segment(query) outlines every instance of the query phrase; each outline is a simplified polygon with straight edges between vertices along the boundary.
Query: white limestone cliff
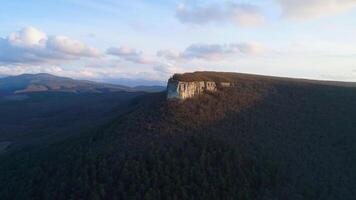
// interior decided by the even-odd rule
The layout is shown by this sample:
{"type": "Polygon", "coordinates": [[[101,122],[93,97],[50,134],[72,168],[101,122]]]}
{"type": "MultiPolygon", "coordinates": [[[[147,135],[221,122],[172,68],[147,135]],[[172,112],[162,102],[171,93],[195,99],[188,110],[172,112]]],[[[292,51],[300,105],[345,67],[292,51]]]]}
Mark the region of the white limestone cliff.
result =
{"type": "Polygon", "coordinates": [[[217,83],[213,81],[181,81],[175,80],[172,78],[168,80],[167,91],[167,98],[170,99],[185,100],[183,99],[191,98],[202,93],[206,91],[211,91],[213,92],[218,90],[219,86],[222,87],[230,87],[231,85],[232,84],[227,82],[217,83]]]}

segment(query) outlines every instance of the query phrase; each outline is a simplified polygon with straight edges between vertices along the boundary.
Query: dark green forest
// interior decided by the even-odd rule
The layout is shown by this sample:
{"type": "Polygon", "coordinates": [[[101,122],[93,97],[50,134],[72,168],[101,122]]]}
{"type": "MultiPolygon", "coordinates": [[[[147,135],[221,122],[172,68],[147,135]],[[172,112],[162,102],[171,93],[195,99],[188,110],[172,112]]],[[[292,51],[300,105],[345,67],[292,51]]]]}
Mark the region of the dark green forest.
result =
{"type": "Polygon", "coordinates": [[[167,101],[164,93],[145,94],[133,99],[128,109],[99,126],[50,145],[29,146],[23,149],[6,153],[0,156],[0,199],[169,199],[351,199],[356,196],[356,134],[356,88],[343,86],[293,80],[257,78],[248,78],[236,81],[234,87],[222,89],[213,93],[209,93],[184,101],[167,101]]]}

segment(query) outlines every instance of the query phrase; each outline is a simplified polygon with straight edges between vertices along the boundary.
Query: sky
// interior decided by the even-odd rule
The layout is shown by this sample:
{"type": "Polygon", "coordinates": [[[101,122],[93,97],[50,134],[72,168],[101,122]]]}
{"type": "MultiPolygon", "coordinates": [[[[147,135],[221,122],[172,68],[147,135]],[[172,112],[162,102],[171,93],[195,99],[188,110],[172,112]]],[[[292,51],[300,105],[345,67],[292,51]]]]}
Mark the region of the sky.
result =
{"type": "Polygon", "coordinates": [[[302,78],[344,81],[356,81],[356,0],[177,0],[129,0],[125,1],[109,0],[58,0],[54,1],[42,0],[3,0],[0,7],[0,75],[16,75],[26,73],[47,73],[79,79],[118,83],[139,84],[164,84],[171,74],[196,71],[225,71],[302,78]]]}

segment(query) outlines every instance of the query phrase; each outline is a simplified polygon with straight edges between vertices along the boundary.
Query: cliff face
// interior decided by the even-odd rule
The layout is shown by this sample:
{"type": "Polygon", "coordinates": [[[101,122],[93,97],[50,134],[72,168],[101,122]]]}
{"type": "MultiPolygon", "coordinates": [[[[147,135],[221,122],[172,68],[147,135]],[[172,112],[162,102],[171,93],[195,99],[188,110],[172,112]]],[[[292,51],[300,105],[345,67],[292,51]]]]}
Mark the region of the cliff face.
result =
{"type": "Polygon", "coordinates": [[[181,100],[195,96],[204,92],[205,91],[216,91],[217,89],[216,83],[211,81],[197,81],[187,82],[179,81],[172,79],[171,78],[168,82],[167,91],[167,98],[170,99],[179,99],[181,100]]]}
{"type": "Polygon", "coordinates": [[[193,97],[202,93],[206,91],[213,91],[211,92],[217,91],[219,87],[230,87],[232,83],[226,82],[219,82],[219,83],[212,81],[183,81],[175,80],[174,78],[170,78],[168,82],[167,89],[167,98],[170,99],[175,99],[182,100],[193,97]]]}

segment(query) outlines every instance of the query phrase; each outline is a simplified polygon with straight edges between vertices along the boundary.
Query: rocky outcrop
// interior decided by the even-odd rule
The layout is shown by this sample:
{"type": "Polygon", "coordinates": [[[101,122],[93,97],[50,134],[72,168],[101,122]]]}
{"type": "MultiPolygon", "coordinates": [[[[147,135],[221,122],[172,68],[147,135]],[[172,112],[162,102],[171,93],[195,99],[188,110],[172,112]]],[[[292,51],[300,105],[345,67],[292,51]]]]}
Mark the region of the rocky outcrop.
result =
{"type": "Polygon", "coordinates": [[[183,81],[175,80],[174,78],[170,78],[168,82],[167,89],[167,98],[169,99],[173,99],[182,100],[193,97],[207,91],[211,91],[212,92],[217,91],[219,87],[228,87],[232,86],[232,84],[228,82],[219,82],[219,83],[212,81],[183,81]]]}

